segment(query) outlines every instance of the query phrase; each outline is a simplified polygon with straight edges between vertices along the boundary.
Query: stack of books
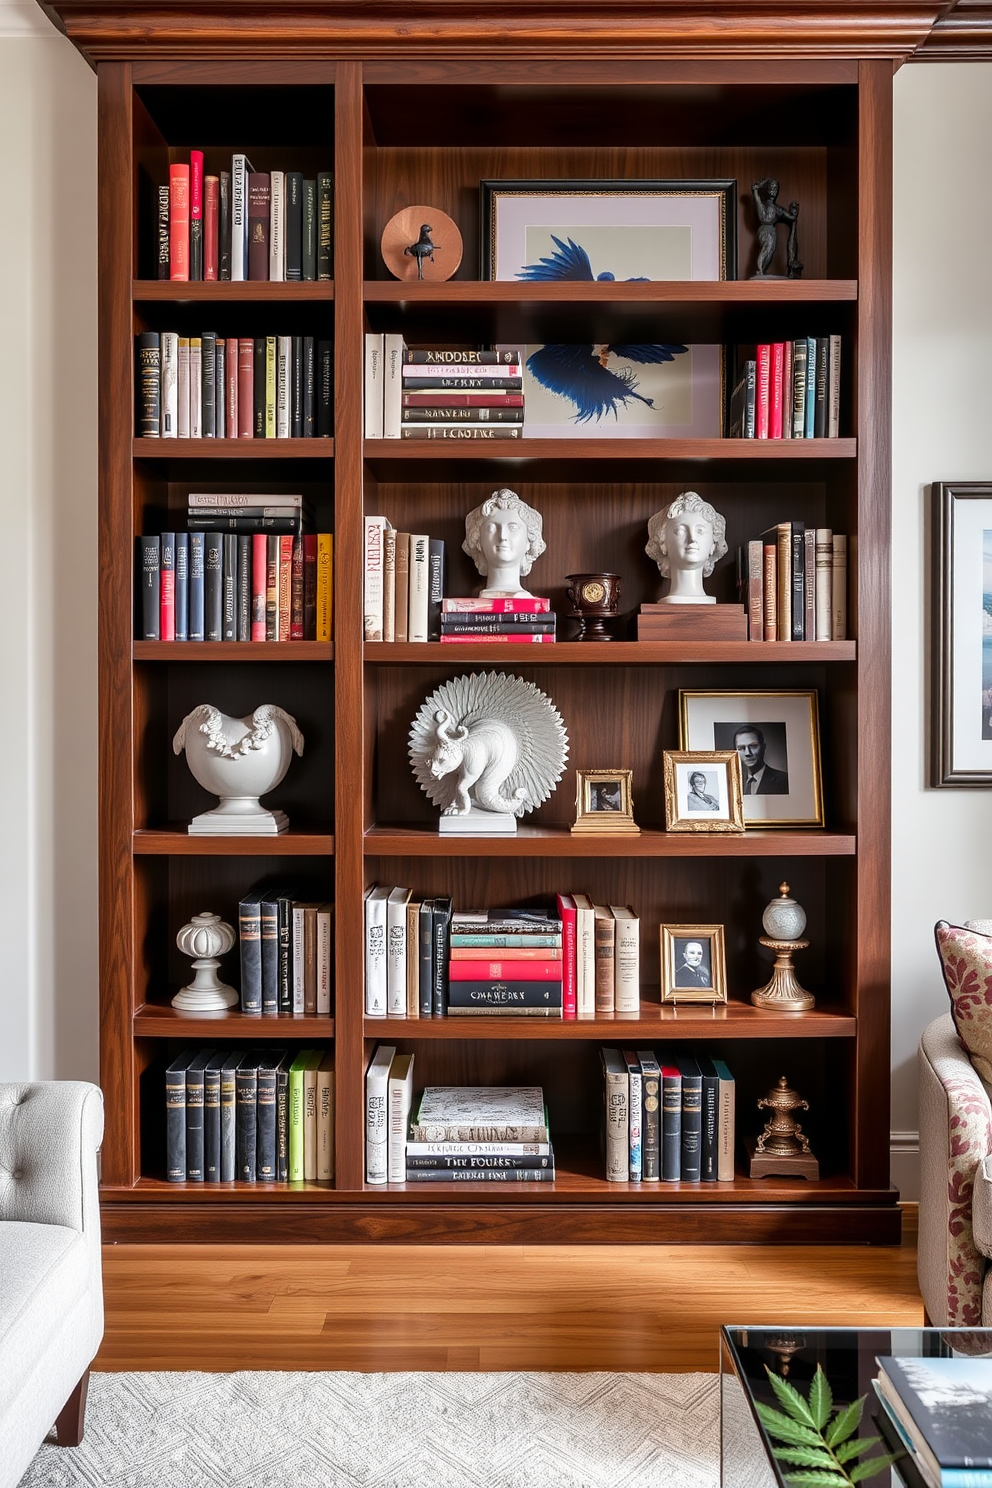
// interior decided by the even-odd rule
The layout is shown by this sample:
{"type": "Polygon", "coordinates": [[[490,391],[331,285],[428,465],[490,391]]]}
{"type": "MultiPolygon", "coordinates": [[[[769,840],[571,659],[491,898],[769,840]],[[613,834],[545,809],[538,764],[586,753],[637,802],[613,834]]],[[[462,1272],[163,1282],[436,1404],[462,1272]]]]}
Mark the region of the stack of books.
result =
{"type": "Polygon", "coordinates": [[[556,638],[556,615],[551,611],[549,599],[543,597],[507,598],[444,598],[441,603],[440,636],[441,643],[553,643],[556,638]]]}
{"type": "Polygon", "coordinates": [[[562,921],[541,910],[514,909],[505,911],[457,912],[451,916],[446,1012],[450,1016],[479,1016],[506,1015],[540,1017],[563,1017],[562,921]]]}
{"type": "Polygon", "coordinates": [[[302,496],[261,496],[192,494],[187,517],[188,531],[143,535],[137,539],[137,636],[142,640],[250,642],[304,640],[330,641],[332,632],[333,535],[302,532],[302,496]]]}
{"type": "Polygon", "coordinates": [[[303,1049],[294,1056],[284,1049],[216,1049],[194,1046],[183,1051],[165,1071],[166,1137],[166,1176],[170,1182],[245,1183],[311,1181],[331,1181],[334,1175],[334,1051],[325,1048],[303,1049]]]}
{"type": "Polygon", "coordinates": [[[729,437],[784,439],[835,438],[839,436],[840,398],[841,336],[809,337],[792,342],[757,344],[755,357],[745,361],[731,395],[729,437]]]}
{"type": "Polygon", "coordinates": [[[618,1182],[732,1182],[734,1178],[735,1124],[735,1081],[724,1061],[703,1056],[658,1054],[654,1051],[605,1048],[600,1051],[604,1080],[604,1143],[607,1180],[618,1182]]]}
{"type": "Polygon", "coordinates": [[[797,520],[778,523],[737,550],[738,596],[746,611],[749,641],[818,641],[847,639],[848,618],[847,595],[848,569],[847,537],[828,528],[807,526],[797,520]]]}
{"type": "Polygon", "coordinates": [[[243,1013],[275,1015],[279,1013],[331,1015],[333,964],[333,904],[316,900],[291,885],[269,883],[252,888],[239,902],[239,934],[241,981],[240,1006],[243,1013]]]}
{"type": "Polygon", "coordinates": [[[332,343],[309,336],[276,335],[225,338],[210,330],[190,337],[170,331],[143,331],[136,336],[135,433],[140,438],[303,438],[331,436],[332,381],[332,343]]]}
{"type": "Polygon", "coordinates": [[[157,185],[157,278],[177,281],[332,280],[332,208],[333,178],[330,171],[318,172],[313,179],[305,179],[301,172],[278,170],[255,172],[245,153],[233,153],[229,169],[206,175],[203,150],[191,150],[189,161],[169,164],[169,183],[157,185]]]}
{"type": "Polygon", "coordinates": [[[523,433],[524,405],[521,353],[517,350],[473,350],[449,348],[408,349],[401,334],[366,334],[365,395],[365,438],[437,439],[520,439],[523,433]]]}
{"type": "Polygon", "coordinates": [[[992,1357],[888,1357],[878,1358],[879,1373],[874,1385],[884,1413],[881,1424],[889,1426],[894,1446],[903,1445],[927,1488],[992,1488],[992,1357]]]}

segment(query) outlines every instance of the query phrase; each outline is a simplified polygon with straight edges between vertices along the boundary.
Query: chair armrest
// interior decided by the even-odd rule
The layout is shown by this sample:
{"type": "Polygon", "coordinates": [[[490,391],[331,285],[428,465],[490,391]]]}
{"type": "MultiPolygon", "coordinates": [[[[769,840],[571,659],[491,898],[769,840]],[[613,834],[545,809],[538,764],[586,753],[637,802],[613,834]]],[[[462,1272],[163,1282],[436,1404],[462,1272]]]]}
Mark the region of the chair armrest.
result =
{"type": "Polygon", "coordinates": [[[982,1318],[982,1284],[987,1262],[975,1242],[972,1224],[973,1192],[976,1172],[992,1151],[992,1100],[959,1041],[950,1013],[945,1015],[926,1028],[919,1045],[921,1195],[918,1270],[920,1288],[929,1318],[937,1326],[980,1326],[982,1318]]]}
{"type": "Polygon", "coordinates": [[[0,1219],[62,1225],[78,1231],[99,1242],[97,1154],[103,1133],[103,1098],[98,1086],[76,1080],[0,1085],[0,1219]]]}

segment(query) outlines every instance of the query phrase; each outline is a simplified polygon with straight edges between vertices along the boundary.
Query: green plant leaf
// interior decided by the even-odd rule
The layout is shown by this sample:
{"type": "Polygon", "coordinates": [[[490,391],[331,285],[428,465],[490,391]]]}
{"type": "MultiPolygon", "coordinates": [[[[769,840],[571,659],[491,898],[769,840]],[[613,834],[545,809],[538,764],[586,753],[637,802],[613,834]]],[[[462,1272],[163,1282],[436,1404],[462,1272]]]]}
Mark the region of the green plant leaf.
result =
{"type": "Polygon", "coordinates": [[[829,1383],[823,1371],[822,1366],[818,1365],[809,1389],[809,1403],[813,1418],[813,1422],[817,1429],[822,1430],[829,1419],[833,1406],[833,1399],[829,1383]]]}
{"type": "Polygon", "coordinates": [[[863,1408],[866,1397],[862,1396],[840,1411],[825,1432],[824,1438],[828,1446],[832,1447],[852,1436],[860,1423],[863,1408]]]}
{"type": "Polygon", "coordinates": [[[811,1447],[782,1447],[776,1446],[772,1449],[777,1460],[804,1467],[823,1467],[829,1470],[836,1470],[836,1465],[828,1449],[824,1447],[817,1448],[811,1447]]]}
{"type": "Polygon", "coordinates": [[[897,1460],[897,1455],[886,1454],[856,1465],[850,1472],[850,1481],[855,1484],[874,1476],[886,1469],[897,1460]]]}
{"type": "Polygon", "coordinates": [[[808,1404],[791,1384],[766,1367],[766,1371],[770,1383],[781,1405],[792,1418],[811,1428],[817,1426],[808,1404]]]}
{"type": "Polygon", "coordinates": [[[836,1448],[834,1455],[841,1464],[850,1461],[880,1442],[881,1438],[876,1436],[846,1442],[836,1448]]]}
{"type": "Polygon", "coordinates": [[[811,1446],[816,1447],[822,1445],[822,1439],[816,1431],[793,1420],[770,1407],[757,1402],[755,1407],[761,1422],[768,1433],[792,1445],[811,1446]]]}
{"type": "Polygon", "coordinates": [[[850,1481],[840,1468],[832,1472],[817,1470],[786,1475],[785,1481],[800,1488],[846,1488],[850,1481]]]}

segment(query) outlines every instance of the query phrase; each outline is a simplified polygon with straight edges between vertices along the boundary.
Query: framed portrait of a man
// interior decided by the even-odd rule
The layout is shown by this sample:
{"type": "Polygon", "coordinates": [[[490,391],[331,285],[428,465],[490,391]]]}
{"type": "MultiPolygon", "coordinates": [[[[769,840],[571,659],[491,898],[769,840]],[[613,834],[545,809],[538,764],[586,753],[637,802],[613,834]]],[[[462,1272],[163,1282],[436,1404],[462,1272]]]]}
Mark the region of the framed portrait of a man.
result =
{"type": "Polygon", "coordinates": [[[663,751],[666,830],[673,832],[742,832],[744,828],[739,757],[735,749],[707,751],[663,751]]]}
{"type": "Polygon", "coordinates": [[[745,826],[780,827],[824,826],[822,793],[817,692],[810,690],[736,692],[681,691],[679,695],[680,743],[682,750],[735,750],[740,764],[743,816],[745,826]]]}
{"type": "Polygon", "coordinates": [[[727,1002],[724,926],[715,924],[693,925],[663,925],[661,929],[661,999],[663,1003],[691,1002],[722,1003],[727,1002]]]}

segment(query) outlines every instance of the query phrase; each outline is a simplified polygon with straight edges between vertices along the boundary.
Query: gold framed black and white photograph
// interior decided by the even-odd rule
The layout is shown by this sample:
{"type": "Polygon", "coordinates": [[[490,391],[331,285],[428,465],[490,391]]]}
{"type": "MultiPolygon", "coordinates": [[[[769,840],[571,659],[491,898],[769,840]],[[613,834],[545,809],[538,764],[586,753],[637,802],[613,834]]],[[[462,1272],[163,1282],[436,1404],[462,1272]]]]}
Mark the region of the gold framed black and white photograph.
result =
{"type": "Polygon", "coordinates": [[[706,751],[663,751],[666,829],[671,832],[743,832],[744,826],[739,755],[735,749],[706,751]]]}
{"type": "Polygon", "coordinates": [[[727,996],[724,928],[722,924],[672,925],[661,924],[661,999],[663,1003],[691,1002],[708,1003],[726,1003],[727,996]]]}
{"type": "Polygon", "coordinates": [[[628,769],[576,770],[576,820],[571,829],[572,833],[638,833],[640,829],[633,820],[632,787],[632,771],[628,769]]]}
{"type": "Polygon", "coordinates": [[[740,762],[744,826],[777,827],[822,827],[824,823],[817,691],[813,690],[711,691],[682,690],[679,694],[680,748],[686,751],[735,750],[740,762]]]}

